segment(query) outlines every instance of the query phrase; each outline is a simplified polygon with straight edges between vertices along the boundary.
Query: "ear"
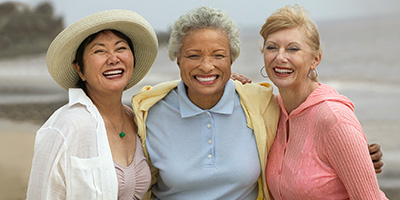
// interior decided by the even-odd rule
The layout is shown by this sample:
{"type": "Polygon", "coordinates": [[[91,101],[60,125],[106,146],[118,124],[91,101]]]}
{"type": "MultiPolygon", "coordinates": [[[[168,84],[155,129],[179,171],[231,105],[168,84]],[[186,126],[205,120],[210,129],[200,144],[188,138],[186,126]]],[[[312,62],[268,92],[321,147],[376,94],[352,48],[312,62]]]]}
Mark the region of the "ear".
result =
{"type": "Polygon", "coordinates": [[[319,52],[314,55],[314,59],[312,63],[312,69],[316,69],[319,64],[320,64],[322,57],[322,56],[321,52],[319,52]]]}
{"type": "Polygon", "coordinates": [[[78,74],[82,80],[83,81],[85,81],[85,77],[82,71],[81,70],[80,66],[76,63],[74,63],[73,66],[75,70],[78,74]]]}
{"type": "Polygon", "coordinates": [[[177,64],[180,69],[180,58],[177,58],[177,64]]]}

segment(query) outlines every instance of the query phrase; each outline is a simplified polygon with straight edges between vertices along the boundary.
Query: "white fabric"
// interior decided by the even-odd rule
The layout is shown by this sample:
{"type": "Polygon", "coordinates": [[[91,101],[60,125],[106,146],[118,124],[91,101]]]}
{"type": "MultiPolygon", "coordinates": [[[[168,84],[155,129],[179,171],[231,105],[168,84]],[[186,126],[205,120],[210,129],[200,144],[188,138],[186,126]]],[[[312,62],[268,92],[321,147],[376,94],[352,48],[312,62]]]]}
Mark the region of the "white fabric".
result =
{"type": "Polygon", "coordinates": [[[118,189],[118,182],[103,120],[97,109],[91,101],[81,89],[70,89],[69,90],[69,103],[58,109],[41,128],[37,131],[31,173],[28,186],[27,199],[68,199],[106,199],[108,200],[117,199],[118,189]]]}

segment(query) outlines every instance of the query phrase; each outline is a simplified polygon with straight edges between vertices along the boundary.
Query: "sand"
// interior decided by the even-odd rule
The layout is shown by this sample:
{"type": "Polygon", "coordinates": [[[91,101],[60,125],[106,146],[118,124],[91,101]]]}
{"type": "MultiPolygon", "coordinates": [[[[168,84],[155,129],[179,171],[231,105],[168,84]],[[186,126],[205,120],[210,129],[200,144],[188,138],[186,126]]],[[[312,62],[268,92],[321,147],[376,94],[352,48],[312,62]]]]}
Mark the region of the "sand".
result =
{"type": "Polygon", "coordinates": [[[1,131],[0,132],[0,183],[0,200],[10,200],[25,199],[29,175],[30,174],[31,164],[33,153],[34,139],[35,133],[40,127],[39,125],[28,122],[21,122],[1,119],[0,122],[1,131]]]}

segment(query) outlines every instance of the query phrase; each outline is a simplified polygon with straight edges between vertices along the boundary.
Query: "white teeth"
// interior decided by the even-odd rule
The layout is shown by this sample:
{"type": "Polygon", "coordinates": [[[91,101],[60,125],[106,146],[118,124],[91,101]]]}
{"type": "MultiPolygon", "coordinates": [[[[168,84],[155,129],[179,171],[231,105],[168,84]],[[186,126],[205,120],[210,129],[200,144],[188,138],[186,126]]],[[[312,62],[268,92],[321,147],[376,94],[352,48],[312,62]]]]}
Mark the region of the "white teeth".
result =
{"type": "Polygon", "coordinates": [[[117,74],[113,75],[106,75],[108,78],[112,78],[120,76],[120,74],[117,74]]]}
{"type": "Polygon", "coordinates": [[[110,75],[116,76],[114,75],[119,75],[124,71],[120,70],[115,70],[111,71],[108,71],[103,73],[103,75],[108,76],[112,76],[110,75]]]}
{"type": "Polygon", "coordinates": [[[293,72],[295,70],[287,69],[282,69],[274,68],[275,72],[276,72],[284,74],[288,74],[293,72]]]}
{"type": "Polygon", "coordinates": [[[200,77],[196,76],[196,79],[201,82],[206,82],[215,80],[217,77],[218,76],[204,77],[200,77]]]}

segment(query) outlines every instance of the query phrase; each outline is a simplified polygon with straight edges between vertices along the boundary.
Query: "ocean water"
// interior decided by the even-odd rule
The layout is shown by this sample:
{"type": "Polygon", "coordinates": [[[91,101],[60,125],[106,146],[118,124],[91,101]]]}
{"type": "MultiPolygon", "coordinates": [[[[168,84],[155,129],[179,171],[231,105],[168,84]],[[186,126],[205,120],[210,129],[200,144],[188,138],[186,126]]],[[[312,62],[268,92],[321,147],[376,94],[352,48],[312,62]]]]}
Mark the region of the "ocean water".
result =
{"type": "MultiPolygon", "coordinates": [[[[323,48],[323,56],[322,61],[318,68],[320,81],[332,86],[342,94],[350,98],[355,104],[357,117],[362,125],[369,143],[379,143],[382,147],[385,165],[383,173],[377,176],[381,187],[400,189],[400,98],[400,66],[398,61],[400,42],[400,16],[385,17],[320,23],[319,27],[323,48]]],[[[41,54],[0,60],[0,104],[43,102],[43,103],[67,99],[66,92],[53,81],[46,69],[45,54],[41,54]]],[[[232,67],[232,71],[237,72],[252,78],[254,82],[270,81],[261,77],[259,71],[263,64],[262,56],[259,50],[263,40],[258,34],[258,27],[241,30],[241,54],[232,67]]],[[[179,79],[179,71],[175,62],[169,60],[165,46],[161,46],[157,59],[148,74],[138,85],[124,93],[123,101],[128,104],[131,98],[143,85],[154,85],[163,81],[179,79]]]]}

